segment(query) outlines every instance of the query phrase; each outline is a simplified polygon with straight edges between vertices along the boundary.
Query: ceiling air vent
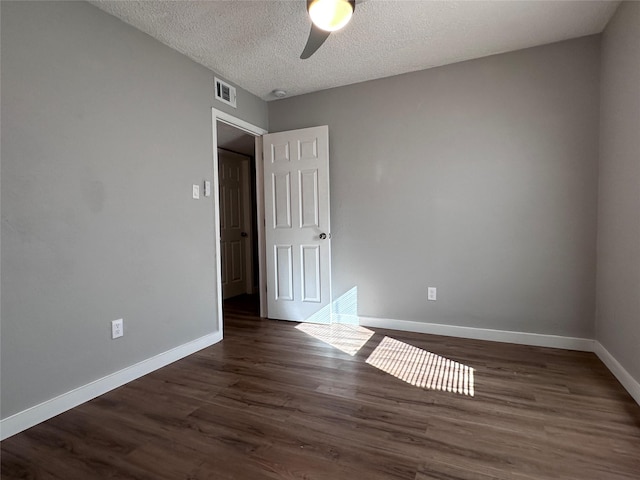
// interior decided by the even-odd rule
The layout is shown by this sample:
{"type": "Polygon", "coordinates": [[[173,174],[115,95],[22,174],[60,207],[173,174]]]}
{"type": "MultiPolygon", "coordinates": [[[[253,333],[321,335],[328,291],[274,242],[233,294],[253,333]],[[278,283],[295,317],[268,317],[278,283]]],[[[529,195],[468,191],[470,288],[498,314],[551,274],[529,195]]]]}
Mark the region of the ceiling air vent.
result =
{"type": "Polygon", "coordinates": [[[236,108],[236,88],[227,83],[226,83],[215,77],[214,76],[215,86],[215,97],[216,99],[233,107],[236,108]]]}

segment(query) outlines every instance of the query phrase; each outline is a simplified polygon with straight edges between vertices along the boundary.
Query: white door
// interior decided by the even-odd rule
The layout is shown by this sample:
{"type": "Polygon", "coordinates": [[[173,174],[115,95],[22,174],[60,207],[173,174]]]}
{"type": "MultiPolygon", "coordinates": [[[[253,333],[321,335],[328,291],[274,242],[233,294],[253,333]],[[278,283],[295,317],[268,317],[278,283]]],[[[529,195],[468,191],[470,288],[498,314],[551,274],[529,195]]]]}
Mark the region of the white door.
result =
{"type": "Polygon", "coordinates": [[[329,199],[329,177],[328,126],[322,126],[305,129],[268,134],[263,137],[264,180],[265,196],[265,228],[267,271],[267,303],[268,317],[275,319],[329,323],[331,311],[331,253],[329,199]]]}
{"type": "Polygon", "coordinates": [[[218,150],[220,210],[221,252],[221,274],[223,299],[251,292],[252,277],[247,273],[251,266],[250,258],[250,209],[247,216],[248,200],[248,186],[249,158],[241,155],[222,150],[218,150]]]}

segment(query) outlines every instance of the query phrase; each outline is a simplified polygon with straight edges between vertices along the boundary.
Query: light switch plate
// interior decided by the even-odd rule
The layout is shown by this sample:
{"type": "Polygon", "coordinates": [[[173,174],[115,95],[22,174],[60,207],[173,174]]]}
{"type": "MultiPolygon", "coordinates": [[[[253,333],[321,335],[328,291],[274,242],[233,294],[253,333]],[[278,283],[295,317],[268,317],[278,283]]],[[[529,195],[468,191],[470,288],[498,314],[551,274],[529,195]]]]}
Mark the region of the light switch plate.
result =
{"type": "Polygon", "coordinates": [[[200,197],[200,192],[199,185],[195,184],[192,187],[192,193],[193,199],[199,199],[200,197]]]}
{"type": "Polygon", "coordinates": [[[205,181],[204,184],[204,196],[206,197],[210,197],[211,195],[211,182],[209,181],[205,181]]]}

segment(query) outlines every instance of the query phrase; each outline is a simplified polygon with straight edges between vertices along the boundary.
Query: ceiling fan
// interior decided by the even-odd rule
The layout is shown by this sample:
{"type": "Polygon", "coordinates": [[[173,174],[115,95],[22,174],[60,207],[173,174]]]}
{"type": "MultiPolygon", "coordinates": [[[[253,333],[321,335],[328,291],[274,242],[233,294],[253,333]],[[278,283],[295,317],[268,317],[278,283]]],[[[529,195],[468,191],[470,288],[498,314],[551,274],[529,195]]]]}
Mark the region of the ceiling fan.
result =
{"type": "Polygon", "coordinates": [[[355,0],[307,0],[307,10],[312,21],[310,33],[305,47],[300,57],[302,59],[307,59],[315,53],[325,41],[333,31],[341,29],[350,21],[351,17],[355,10],[355,0]]]}

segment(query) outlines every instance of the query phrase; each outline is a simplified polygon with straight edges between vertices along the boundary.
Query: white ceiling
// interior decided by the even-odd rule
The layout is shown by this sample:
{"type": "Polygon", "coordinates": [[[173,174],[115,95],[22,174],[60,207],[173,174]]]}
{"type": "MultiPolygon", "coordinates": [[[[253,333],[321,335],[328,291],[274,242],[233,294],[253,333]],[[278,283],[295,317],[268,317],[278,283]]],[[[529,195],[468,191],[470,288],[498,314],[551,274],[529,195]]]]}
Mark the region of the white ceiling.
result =
{"type": "Polygon", "coordinates": [[[273,100],[272,90],[279,88],[286,90],[290,96],[433,67],[601,32],[617,7],[619,1],[483,1],[369,0],[358,4],[351,22],[343,30],[333,33],[321,48],[308,60],[298,59],[307,39],[310,27],[305,0],[219,1],[134,1],[90,0],[93,4],[154,37],[265,100],[273,100]]]}

